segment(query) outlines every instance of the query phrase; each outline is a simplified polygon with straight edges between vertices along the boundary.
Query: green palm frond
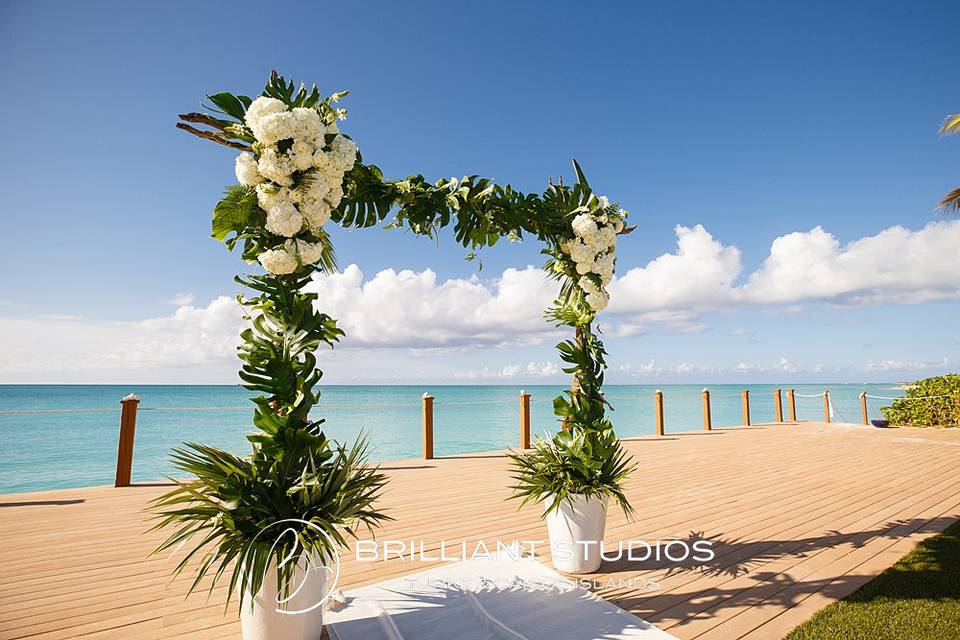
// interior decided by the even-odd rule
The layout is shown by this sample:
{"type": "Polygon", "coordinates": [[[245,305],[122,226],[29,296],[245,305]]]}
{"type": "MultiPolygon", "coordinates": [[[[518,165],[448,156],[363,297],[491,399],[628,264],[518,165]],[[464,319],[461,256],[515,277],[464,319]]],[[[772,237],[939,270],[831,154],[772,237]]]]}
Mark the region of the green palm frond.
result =
{"type": "Polygon", "coordinates": [[[937,209],[949,214],[960,213],[960,188],[956,188],[949,192],[937,206],[937,209]]]}
{"type": "Polygon", "coordinates": [[[191,480],[175,481],[178,486],[153,501],[150,507],[158,519],[155,529],[174,529],[153,553],[172,550],[191,539],[193,544],[175,567],[175,576],[192,567],[195,576],[188,591],[192,593],[205,577],[212,577],[211,590],[233,562],[228,602],[237,583],[257,594],[267,568],[291,553],[308,553],[325,558],[332,557],[337,547],[346,543],[345,534],[355,538],[360,527],[370,530],[391,517],[374,507],[387,480],[377,467],[366,465],[367,442],[360,438],[350,448],[328,441],[319,430],[310,426],[283,431],[283,456],[269,455],[262,448],[249,457],[241,457],[212,447],[190,443],[173,451],[174,468],[191,476],[191,480]],[[277,538],[257,535],[274,523],[294,517],[314,526],[289,524],[295,529],[302,548],[294,548],[285,540],[272,547],[277,538]],[[326,534],[321,536],[314,527],[326,534]]]}
{"type": "Polygon", "coordinates": [[[550,497],[551,502],[546,512],[552,511],[575,495],[613,498],[629,518],[635,513],[625,494],[623,483],[636,466],[610,428],[604,429],[576,429],[572,432],[561,431],[550,440],[541,438],[536,441],[531,452],[510,452],[508,456],[513,464],[511,476],[514,482],[512,498],[519,499],[521,506],[532,502],[539,503],[550,497]]]}
{"type": "Polygon", "coordinates": [[[960,114],[954,114],[947,117],[940,129],[940,133],[943,135],[951,135],[960,133],[960,114]]]}

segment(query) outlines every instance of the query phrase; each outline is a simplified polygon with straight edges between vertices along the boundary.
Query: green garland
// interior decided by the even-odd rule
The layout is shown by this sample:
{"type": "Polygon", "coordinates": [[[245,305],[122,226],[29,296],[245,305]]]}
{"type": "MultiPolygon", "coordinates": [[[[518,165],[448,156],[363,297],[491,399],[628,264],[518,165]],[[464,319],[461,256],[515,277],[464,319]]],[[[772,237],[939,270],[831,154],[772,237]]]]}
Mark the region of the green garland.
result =
{"type": "MultiPolygon", "coordinates": [[[[321,420],[311,421],[309,412],[319,401],[316,352],[322,345],[333,347],[343,334],[332,317],[317,311],[317,295],[302,291],[315,272],[336,270],[335,254],[328,234],[319,225],[299,224],[287,206],[293,236],[266,229],[273,224],[262,203],[281,194],[302,203],[311,198],[320,180],[337,173],[328,167],[312,168],[308,156],[304,168],[276,178],[286,183],[270,185],[255,174],[252,184],[230,186],[213,211],[212,235],[232,250],[239,244],[244,261],[255,263],[274,251],[285,273],[241,276],[236,279],[253,294],[238,296],[250,322],[239,349],[243,387],[255,393],[251,456],[241,457],[198,444],[188,444],[174,452],[174,466],[192,477],[154,503],[162,526],[176,529],[157,550],[172,549],[190,537],[200,540],[176,569],[182,572],[192,558],[201,558],[193,587],[207,574],[216,582],[232,561],[231,592],[238,586],[255,594],[271,561],[298,549],[256,541],[257,533],[279,519],[294,518],[316,525],[330,537],[313,535],[307,527],[300,533],[302,551],[330,556],[360,525],[372,529],[389,517],[374,506],[387,478],[365,463],[366,444],[360,439],[351,448],[326,440],[321,420]]],[[[347,92],[322,97],[317,88],[298,87],[273,72],[259,103],[248,97],[224,92],[208,96],[213,113],[183,113],[179,129],[252,155],[238,158],[238,179],[242,169],[251,175],[265,155],[282,163],[296,151],[292,140],[283,139],[271,146],[255,136],[249,111],[263,108],[296,115],[327,134],[313,139],[321,162],[325,152],[343,168],[342,184],[326,187],[341,196],[328,217],[343,228],[383,225],[431,237],[452,224],[457,241],[472,254],[504,237],[520,239],[529,234],[546,244],[547,271],[561,282],[560,296],[547,313],[558,324],[574,327],[578,338],[557,345],[568,372],[574,376],[575,388],[554,401],[555,412],[568,428],[553,439],[553,451],[576,456],[575,472],[560,496],[579,492],[612,494],[629,510],[620,485],[629,469],[605,411],[609,406],[601,392],[606,365],[603,345],[591,329],[596,313],[585,290],[603,287],[603,277],[580,274],[566,251],[576,239],[571,223],[583,214],[617,225],[623,234],[623,212],[592,192],[578,164],[575,185],[551,184],[542,195],[526,194],[478,176],[428,182],[421,174],[394,181],[385,180],[379,167],[342,154],[356,150],[335,124],[346,112],[335,105],[347,92]]],[[[523,471],[535,458],[515,455],[522,493],[523,471]]],[[[551,448],[538,441],[537,453],[551,448]]],[[[607,271],[612,276],[612,247],[607,271]]],[[[540,499],[529,491],[524,499],[540,499]]]]}

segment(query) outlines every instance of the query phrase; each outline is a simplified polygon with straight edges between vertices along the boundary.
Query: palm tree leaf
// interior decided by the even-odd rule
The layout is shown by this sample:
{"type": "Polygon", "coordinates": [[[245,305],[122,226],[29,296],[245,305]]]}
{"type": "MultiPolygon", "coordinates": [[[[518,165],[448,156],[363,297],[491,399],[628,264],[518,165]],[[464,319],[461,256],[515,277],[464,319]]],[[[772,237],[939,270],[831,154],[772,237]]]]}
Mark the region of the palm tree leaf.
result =
{"type": "Polygon", "coordinates": [[[936,208],[948,214],[953,214],[960,213],[960,188],[956,188],[949,192],[937,206],[936,208]]]}
{"type": "Polygon", "coordinates": [[[940,129],[940,133],[943,135],[951,135],[960,133],[960,114],[952,114],[946,118],[940,129]]]}

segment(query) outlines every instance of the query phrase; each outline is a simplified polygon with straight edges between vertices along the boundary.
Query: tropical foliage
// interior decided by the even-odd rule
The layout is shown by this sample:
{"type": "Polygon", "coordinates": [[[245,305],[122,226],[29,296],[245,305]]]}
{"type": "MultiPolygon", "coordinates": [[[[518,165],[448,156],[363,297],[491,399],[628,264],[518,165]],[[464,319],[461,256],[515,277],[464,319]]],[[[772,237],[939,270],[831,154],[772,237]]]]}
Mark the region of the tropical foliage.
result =
{"type": "Polygon", "coordinates": [[[920,380],[910,384],[903,399],[896,400],[888,407],[881,408],[884,418],[894,425],[933,427],[960,427],[960,375],[950,374],[920,380]]]}
{"type": "Polygon", "coordinates": [[[606,413],[610,407],[602,391],[606,359],[604,344],[593,331],[593,320],[607,305],[609,298],[605,288],[614,275],[616,236],[633,230],[625,227],[626,212],[609,202],[607,198],[593,194],[579,166],[575,164],[578,180],[574,187],[551,186],[543,201],[552,203],[561,221],[544,252],[549,257],[544,269],[561,283],[559,296],[546,315],[557,323],[575,328],[575,338],[558,343],[557,348],[565,365],[563,371],[573,375],[573,387],[554,400],[554,413],[562,421],[563,429],[549,440],[538,438],[531,453],[510,452],[513,464],[514,494],[522,503],[548,501],[547,514],[573,495],[612,496],[629,516],[633,512],[624,493],[623,483],[634,467],[622,446],[606,413]]]}
{"type": "Polygon", "coordinates": [[[521,503],[549,501],[545,513],[558,509],[564,501],[575,495],[614,498],[628,516],[634,512],[623,490],[623,483],[634,467],[612,429],[598,430],[575,427],[570,430],[562,430],[549,440],[541,438],[534,443],[532,452],[526,453],[511,452],[510,456],[514,464],[514,496],[520,499],[521,503]]]}
{"type": "Polygon", "coordinates": [[[431,237],[450,224],[469,257],[505,237],[516,240],[531,235],[546,244],[548,274],[560,281],[560,295],[547,314],[555,322],[575,328],[576,338],[557,345],[568,372],[573,375],[575,389],[555,400],[555,412],[566,428],[551,441],[540,441],[531,456],[515,455],[519,494],[538,501],[543,495],[531,490],[541,486],[561,498],[574,493],[612,495],[629,512],[621,484],[631,467],[604,412],[609,406],[602,393],[605,351],[591,324],[609,300],[605,288],[614,274],[616,235],[624,233],[626,212],[592,191],[580,167],[574,162],[577,178],[575,185],[550,184],[543,194],[526,194],[478,175],[429,181],[417,173],[402,180],[385,180],[380,168],[364,162],[357,145],[338,128],[347,111],[337,105],[348,92],[323,96],[316,87],[298,86],[275,73],[257,98],[224,92],[208,96],[210,113],[183,113],[177,126],[188,133],[240,151],[234,166],[239,184],[229,187],[213,211],[212,236],[240,254],[245,263],[262,266],[266,274],[238,276],[237,281],[253,293],[238,296],[251,326],[242,333],[240,378],[254,396],[252,453],[244,458],[197,443],[175,451],[174,466],[192,476],[155,502],[160,526],[175,529],[159,550],[174,548],[190,539],[195,545],[176,570],[181,571],[199,557],[194,588],[205,575],[215,583],[232,564],[231,586],[257,594],[265,571],[292,549],[258,538],[259,531],[279,520],[299,520],[305,523],[296,533],[303,552],[327,557],[360,527],[374,528],[388,517],[375,507],[386,478],[365,462],[365,444],[360,440],[349,448],[325,438],[321,420],[311,420],[311,409],[319,402],[317,349],[334,346],[343,334],[333,318],[319,311],[324,301],[302,290],[316,272],[336,269],[334,249],[324,226],[331,222],[346,228],[382,226],[431,237]]]}
{"type": "MultiPolygon", "coordinates": [[[[938,209],[941,209],[949,213],[956,213],[960,212],[960,187],[949,192],[938,205],[938,209]]],[[[947,117],[944,123],[941,127],[940,132],[943,135],[951,135],[960,133],[960,114],[954,114],[947,117]]]]}

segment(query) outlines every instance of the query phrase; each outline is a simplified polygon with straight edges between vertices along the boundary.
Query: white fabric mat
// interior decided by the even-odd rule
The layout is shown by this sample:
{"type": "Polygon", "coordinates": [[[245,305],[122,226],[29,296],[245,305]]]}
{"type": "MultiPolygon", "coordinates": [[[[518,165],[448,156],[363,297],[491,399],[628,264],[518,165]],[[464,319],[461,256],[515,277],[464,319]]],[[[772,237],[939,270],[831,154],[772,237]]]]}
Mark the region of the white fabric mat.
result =
{"type": "Polygon", "coordinates": [[[674,637],[582,588],[533,559],[500,558],[471,560],[443,566],[349,591],[346,604],[324,616],[328,631],[334,640],[674,640],[674,637]]]}

